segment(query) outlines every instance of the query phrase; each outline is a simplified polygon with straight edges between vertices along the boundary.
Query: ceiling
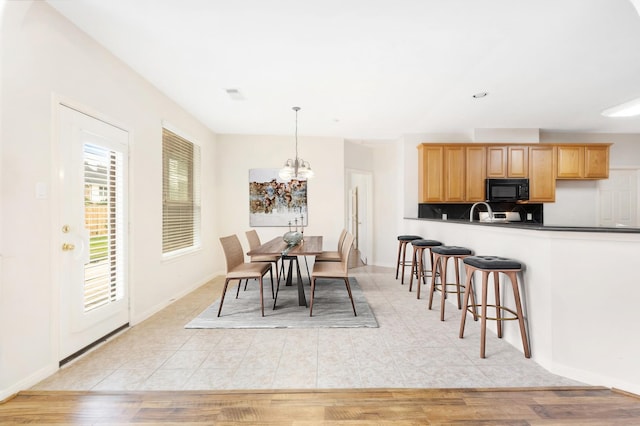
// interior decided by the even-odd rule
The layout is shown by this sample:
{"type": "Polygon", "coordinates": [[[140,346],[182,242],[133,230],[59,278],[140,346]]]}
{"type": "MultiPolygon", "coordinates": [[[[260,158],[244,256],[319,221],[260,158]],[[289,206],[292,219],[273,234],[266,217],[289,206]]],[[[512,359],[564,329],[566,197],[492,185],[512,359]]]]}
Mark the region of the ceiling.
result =
{"type": "Polygon", "coordinates": [[[300,135],[330,136],[365,141],[396,139],[404,134],[469,132],[477,128],[536,128],[553,131],[640,133],[640,118],[604,118],[600,111],[640,96],[640,15],[634,7],[638,0],[205,0],[48,0],[48,3],[215,132],[249,134],[293,134],[295,117],[292,106],[301,106],[298,121],[300,135]],[[232,100],[226,89],[238,89],[244,100],[232,100]],[[473,98],[474,93],[488,92],[485,98],[473,98]]]}

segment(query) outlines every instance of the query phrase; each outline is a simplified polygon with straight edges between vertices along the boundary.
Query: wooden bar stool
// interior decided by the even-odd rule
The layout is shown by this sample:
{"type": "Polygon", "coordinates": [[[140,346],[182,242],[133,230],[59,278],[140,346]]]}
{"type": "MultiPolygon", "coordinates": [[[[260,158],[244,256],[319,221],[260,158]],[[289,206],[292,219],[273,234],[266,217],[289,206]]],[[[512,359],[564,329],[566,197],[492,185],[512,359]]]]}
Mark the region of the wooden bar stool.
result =
{"type": "Polygon", "coordinates": [[[497,320],[497,337],[502,338],[502,321],[511,320],[518,320],[524,351],[525,358],[530,358],[530,350],[526,334],[523,314],[517,280],[517,272],[522,271],[522,264],[516,260],[495,256],[470,256],[463,259],[467,276],[465,286],[464,302],[465,310],[462,314],[459,337],[463,338],[467,310],[474,315],[474,320],[481,317],[481,340],[480,357],[485,358],[486,319],[497,320]],[[516,311],[500,305],[499,278],[499,273],[505,274],[511,280],[515,303],[516,311]],[[480,271],[482,275],[482,299],[480,305],[469,304],[469,297],[473,291],[472,278],[475,271],[480,271]],[[494,276],[495,305],[487,305],[488,277],[492,272],[494,276]],[[495,307],[496,317],[488,317],[487,307],[495,307]],[[503,311],[514,316],[505,318],[501,315],[503,311]],[[474,309],[481,306],[481,312],[479,316],[474,309]]]}
{"type": "Polygon", "coordinates": [[[417,280],[417,298],[420,299],[420,288],[421,290],[420,282],[421,278],[425,285],[426,283],[426,277],[434,275],[433,267],[434,263],[432,248],[438,246],[442,245],[441,241],[424,239],[410,241],[413,247],[412,270],[410,281],[409,291],[412,291],[413,276],[415,276],[417,280]],[[424,251],[428,249],[429,255],[429,269],[426,269],[424,263],[424,251]]]}
{"type": "MultiPolygon", "coordinates": [[[[431,249],[434,261],[434,273],[432,277],[429,299],[428,309],[432,309],[432,302],[435,291],[441,291],[440,318],[444,322],[445,300],[448,293],[455,293],[457,301],[458,309],[461,309],[461,288],[465,289],[465,285],[460,283],[460,260],[472,255],[472,250],[464,247],[454,246],[436,246],[431,249]],[[447,282],[447,265],[450,258],[454,260],[455,278],[455,282],[447,282]],[[440,285],[436,281],[436,275],[440,276],[440,285]],[[453,286],[455,289],[448,289],[453,286]]],[[[472,304],[476,304],[472,293],[472,304]]]]}
{"type": "Polygon", "coordinates": [[[404,282],[404,276],[405,264],[412,264],[406,261],[406,250],[407,244],[414,240],[423,238],[416,235],[399,235],[397,238],[399,242],[398,249],[397,261],[396,270],[396,279],[398,279],[398,273],[401,265],[402,267],[402,273],[401,284],[405,283],[404,282]]]}

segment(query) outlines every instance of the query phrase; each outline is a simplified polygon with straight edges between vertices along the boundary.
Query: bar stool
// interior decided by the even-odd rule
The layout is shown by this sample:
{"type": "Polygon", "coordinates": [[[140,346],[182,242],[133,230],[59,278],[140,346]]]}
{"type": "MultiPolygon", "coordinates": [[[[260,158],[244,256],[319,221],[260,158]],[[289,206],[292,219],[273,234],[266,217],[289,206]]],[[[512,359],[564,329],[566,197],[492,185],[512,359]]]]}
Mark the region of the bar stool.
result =
{"type": "MultiPolygon", "coordinates": [[[[432,284],[430,290],[428,309],[432,309],[433,294],[437,291],[441,291],[440,318],[444,322],[445,302],[447,293],[456,293],[458,309],[461,309],[461,288],[465,289],[465,285],[460,283],[460,260],[472,255],[472,250],[464,247],[454,246],[438,246],[431,249],[434,261],[434,273],[432,279],[432,284]],[[447,265],[450,258],[454,260],[455,278],[455,282],[447,282],[447,265]],[[438,274],[440,278],[440,284],[437,284],[435,278],[438,274]],[[456,287],[453,289],[448,289],[451,287],[456,287]]],[[[472,304],[476,304],[472,292],[472,304]]]]}
{"type": "Polygon", "coordinates": [[[411,262],[405,262],[406,248],[407,244],[414,240],[423,238],[416,235],[399,235],[397,238],[399,242],[398,249],[397,261],[396,270],[396,279],[398,279],[398,273],[401,265],[402,267],[402,273],[401,284],[405,283],[404,282],[404,270],[407,263],[411,264],[411,262]]]}
{"type": "Polygon", "coordinates": [[[433,267],[434,263],[432,248],[438,246],[442,245],[441,241],[424,239],[419,239],[411,241],[413,248],[412,270],[410,282],[409,291],[413,290],[412,288],[414,274],[417,280],[417,298],[420,299],[420,288],[421,290],[420,282],[421,278],[425,285],[426,283],[427,272],[432,276],[434,275],[433,267]],[[424,251],[429,250],[430,269],[425,269],[424,262],[424,251]]]}
{"type": "Polygon", "coordinates": [[[469,256],[463,260],[467,275],[465,287],[464,302],[465,310],[462,314],[459,337],[463,338],[466,316],[467,311],[472,312],[475,321],[479,316],[481,320],[481,340],[480,357],[485,359],[486,319],[497,320],[497,337],[502,338],[502,321],[509,320],[518,320],[524,351],[525,358],[530,358],[530,350],[525,330],[524,320],[517,280],[517,272],[522,271],[522,264],[516,260],[495,256],[469,256]],[[505,274],[511,281],[516,307],[516,311],[500,305],[499,278],[499,273],[505,274]],[[469,297],[473,291],[472,278],[475,271],[480,271],[482,275],[482,297],[481,304],[469,304],[469,297]],[[488,277],[492,272],[494,276],[495,306],[487,304],[487,297],[488,277]],[[487,307],[494,307],[496,312],[496,318],[488,317],[487,307]],[[502,311],[508,312],[514,317],[502,317],[502,311]],[[481,315],[475,312],[475,307],[481,307],[481,315]]]}

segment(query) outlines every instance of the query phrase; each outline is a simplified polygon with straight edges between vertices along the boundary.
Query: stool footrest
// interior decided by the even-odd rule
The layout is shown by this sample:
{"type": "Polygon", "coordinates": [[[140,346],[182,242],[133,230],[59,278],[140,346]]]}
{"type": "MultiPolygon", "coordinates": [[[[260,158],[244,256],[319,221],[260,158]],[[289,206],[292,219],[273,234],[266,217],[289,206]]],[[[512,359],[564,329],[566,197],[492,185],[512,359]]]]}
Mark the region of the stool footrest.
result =
{"type": "MultiPolygon", "coordinates": [[[[502,317],[498,318],[494,317],[486,317],[487,320],[504,321],[514,320],[518,320],[519,318],[518,314],[513,310],[507,307],[487,304],[486,307],[498,308],[503,311],[510,313],[514,317],[502,317]]],[[[482,316],[478,314],[475,314],[472,309],[475,308],[482,308],[482,304],[475,304],[473,305],[468,305],[467,310],[479,318],[482,316]]]]}

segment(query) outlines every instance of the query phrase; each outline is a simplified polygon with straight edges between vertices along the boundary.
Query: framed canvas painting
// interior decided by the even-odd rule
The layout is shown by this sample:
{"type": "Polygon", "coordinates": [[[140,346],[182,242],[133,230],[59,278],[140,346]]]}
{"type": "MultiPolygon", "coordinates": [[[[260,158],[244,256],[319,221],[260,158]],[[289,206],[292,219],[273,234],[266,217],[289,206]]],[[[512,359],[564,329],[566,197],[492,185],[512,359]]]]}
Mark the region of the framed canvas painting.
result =
{"type": "Polygon", "coordinates": [[[307,181],[302,179],[294,179],[285,182],[279,178],[278,169],[249,169],[249,187],[250,227],[263,227],[270,226],[285,227],[290,226],[290,228],[307,226],[308,222],[307,199],[307,181]]]}

